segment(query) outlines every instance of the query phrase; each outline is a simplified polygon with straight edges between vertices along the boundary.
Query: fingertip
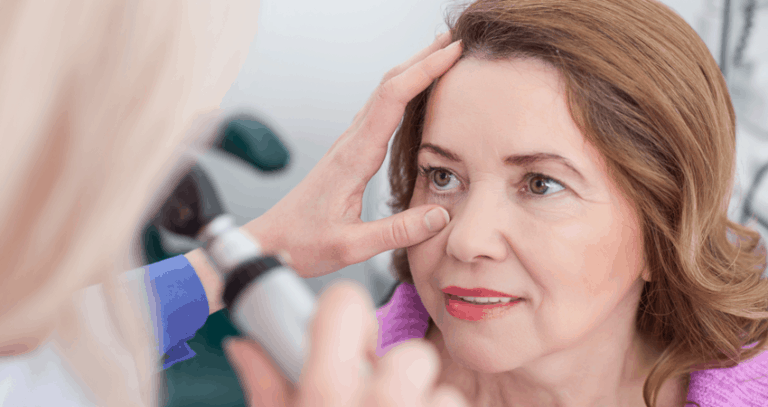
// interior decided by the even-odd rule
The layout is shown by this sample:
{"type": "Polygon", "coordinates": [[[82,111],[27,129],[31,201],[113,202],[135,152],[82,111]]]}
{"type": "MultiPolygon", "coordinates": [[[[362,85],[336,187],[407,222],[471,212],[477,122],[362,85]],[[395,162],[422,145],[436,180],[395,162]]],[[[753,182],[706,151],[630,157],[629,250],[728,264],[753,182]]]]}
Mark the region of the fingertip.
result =
{"type": "Polygon", "coordinates": [[[373,301],[365,287],[357,281],[345,278],[335,280],[330,286],[323,289],[320,294],[320,301],[328,301],[345,307],[353,304],[364,305],[365,309],[370,311],[374,309],[373,301]]]}
{"type": "Polygon", "coordinates": [[[430,210],[426,213],[424,217],[424,221],[428,230],[433,233],[442,230],[450,221],[450,216],[448,211],[441,207],[437,207],[430,210]]]}
{"type": "Polygon", "coordinates": [[[435,381],[439,367],[439,358],[437,352],[429,343],[422,339],[412,339],[398,345],[387,353],[380,363],[386,364],[388,370],[404,374],[408,381],[420,388],[424,388],[435,381]]]}
{"type": "Polygon", "coordinates": [[[226,337],[222,342],[222,348],[224,352],[226,358],[235,371],[239,371],[244,354],[245,347],[242,342],[238,339],[233,337],[226,337]]]}
{"type": "Polygon", "coordinates": [[[451,34],[450,31],[449,31],[437,34],[435,38],[435,42],[439,43],[442,46],[444,46],[449,42],[451,34]]]}
{"type": "Polygon", "coordinates": [[[433,405],[440,407],[464,407],[468,406],[468,403],[461,392],[456,389],[456,388],[444,385],[439,387],[435,392],[433,398],[433,405]]]}
{"type": "Polygon", "coordinates": [[[463,43],[461,39],[458,40],[451,43],[451,44],[444,48],[446,50],[451,51],[462,48],[463,43]]]}
{"type": "Polygon", "coordinates": [[[237,337],[233,337],[229,336],[231,337],[227,337],[222,340],[222,348],[226,351],[236,351],[239,349],[237,345],[238,341],[237,337]]]}
{"type": "Polygon", "coordinates": [[[416,346],[419,352],[428,360],[430,365],[437,371],[440,362],[438,353],[435,347],[429,342],[422,338],[418,338],[411,341],[411,346],[416,346]]]}
{"type": "Polygon", "coordinates": [[[343,279],[334,283],[321,293],[316,314],[311,323],[310,329],[311,341],[310,359],[317,363],[350,363],[354,360],[363,358],[370,344],[371,324],[376,324],[373,308],[373,301],[365,288],[355,281],[343,279]]]}
{"type": "Polygon", "coordinates": [[[225,356],[230,360],[233,365],[241,365],[243,360],[257,358],[261,359],[262,349],[258,343],[247,338],[232,336],[225,338],[222,342],[222,347],[225,352],[225,356]]]}

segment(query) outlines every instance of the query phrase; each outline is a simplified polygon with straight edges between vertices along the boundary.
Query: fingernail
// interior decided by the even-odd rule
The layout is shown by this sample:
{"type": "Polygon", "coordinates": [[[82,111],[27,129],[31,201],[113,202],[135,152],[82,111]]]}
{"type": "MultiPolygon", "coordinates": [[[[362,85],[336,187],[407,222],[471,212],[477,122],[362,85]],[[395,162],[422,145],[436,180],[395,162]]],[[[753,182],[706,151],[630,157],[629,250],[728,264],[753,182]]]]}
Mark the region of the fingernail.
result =
{"type": "Polygon", "coordinates": [[[427,227],[430,232],[438,231],[445,227],[450,221],[450,217],[447,211],[444,208],[440,207],[430,210],[425,216],[425,222],[427,227]]]}

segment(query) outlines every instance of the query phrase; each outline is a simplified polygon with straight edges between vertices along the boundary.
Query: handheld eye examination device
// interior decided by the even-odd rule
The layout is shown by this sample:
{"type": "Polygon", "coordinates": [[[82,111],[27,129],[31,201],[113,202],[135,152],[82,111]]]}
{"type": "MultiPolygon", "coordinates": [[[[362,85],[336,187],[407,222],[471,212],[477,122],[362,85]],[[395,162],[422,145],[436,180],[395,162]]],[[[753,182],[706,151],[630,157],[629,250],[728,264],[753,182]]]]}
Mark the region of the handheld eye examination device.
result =
{"type": "MultiPolygon", "coordinates": [[[[313,292],[302,279],[277,256],[265,255],[255,239],[241,231],[236,225],[233,216],[226,214],[212,184],[202,168],[196,164],[183,178],[161,208],[154,221],[157,226],[162,226],[170,232],[196,239],[204,244],[203,249],[225,283],[223,299],[232,320],[239,330],[259,343],[291,382],[298,383],[304,360],[309,348],[307,327],[315,311],[316,298],[313,292]]],[[[217,146],[265,172],[281,168],[287,161],[288,153],[273,134],[249,139],[255,147],[248,151],[244,137],[237,133],[238,127],[248,128],[247,120],[239,124],[232,120],[217,146]]]]}

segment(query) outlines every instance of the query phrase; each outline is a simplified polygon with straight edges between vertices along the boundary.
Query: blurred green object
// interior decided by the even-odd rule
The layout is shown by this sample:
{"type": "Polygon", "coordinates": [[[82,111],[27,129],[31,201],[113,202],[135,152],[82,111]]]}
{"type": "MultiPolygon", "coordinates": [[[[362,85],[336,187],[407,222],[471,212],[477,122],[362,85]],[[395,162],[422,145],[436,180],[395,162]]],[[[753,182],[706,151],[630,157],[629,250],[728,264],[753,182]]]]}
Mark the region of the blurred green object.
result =
{"type": "Polygon", "coordinates": [[[151,221],[147,223],[144,229],[143,237],[144,247],[144,256],[145,264],[150,264],[174,257],[185,253],[176,253],[168,251],[163,247],[161,235],[157,227],[151,222],[151,221]]]}
{"type": "Polygon", "coordinates": [[[164,371],[164,384],[160,386],[160,406],[171,407],[225,407],[246,406],[241,388],[236,376],[224,354],[222,343],[227,336],[239,336],[239,332],[231,322],[226,309],[211,314],[206,322],[193,338],[187,342],[196,354],[193,358],[179,362],[164,371]]]}
{"type": "Polygon", "coordinates": [[[246,119],[234,119],[229,122],[225,128],[223,137],[218,147],[242,159],[261,171],[272,172],[283,169],[288,165],[290,158],[289,152],[272,130],[258,121],[246,119]]]}
{"type": "MultiPolygon", "coordinates": [[[[169,407],[183,407],[210,406],[219,407],[246,406],[242,391],[236,376],[224,354],[221,342],[228,336],[238,336],[239,332],[229,319],[228,310],[222,310],[210,315],[205,323],[187,343],[196,354],[193,358],[175,364],[161,373],[163,380],[159,394],[159,405],[169,407]]],[[[276,172],[286,167],[290,159],[289,152],[270,128],[246,115],[233,118],[223,127],[222,139],[213,146],[236,156],[262,172],[276,172]]],[[[155,221],[151,219],[142,232],[145,264],[154,263],[183,254],[172,252],[164,247],[162,237],[155,221]]]]}

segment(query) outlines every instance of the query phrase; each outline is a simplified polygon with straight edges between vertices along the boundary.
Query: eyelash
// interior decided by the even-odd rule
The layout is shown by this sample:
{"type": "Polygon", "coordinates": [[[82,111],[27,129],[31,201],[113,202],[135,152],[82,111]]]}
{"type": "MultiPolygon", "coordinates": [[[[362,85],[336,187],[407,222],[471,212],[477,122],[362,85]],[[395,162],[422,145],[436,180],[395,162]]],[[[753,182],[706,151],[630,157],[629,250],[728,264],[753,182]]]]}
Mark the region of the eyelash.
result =
{"type": "MultiPolygon", "coordinates": [[[[418,171],[419,175],[425,177],[429,183],[431,180],[431,176],[438,171],[447,173],[454,177],[457,177],[451,171],[443,167],[436,167],[429,165],[419,165],[418,171]]],[[[527,191],[529,184],[533,178],[540,177],[547,181],[553,181],[563,187],[563,190],[567,189],[566,185],[554,178],[550,177],[545,174],[536,172],[530,172],[524,175],[524,184],[527,191]]],[[[546,197],[549,195],[541,195],[528,193],[526,194],[528,199],[541,199],[546,197]]],[[[447,198],[448,193],[433,193],[441,198],[447,198]]]]}

